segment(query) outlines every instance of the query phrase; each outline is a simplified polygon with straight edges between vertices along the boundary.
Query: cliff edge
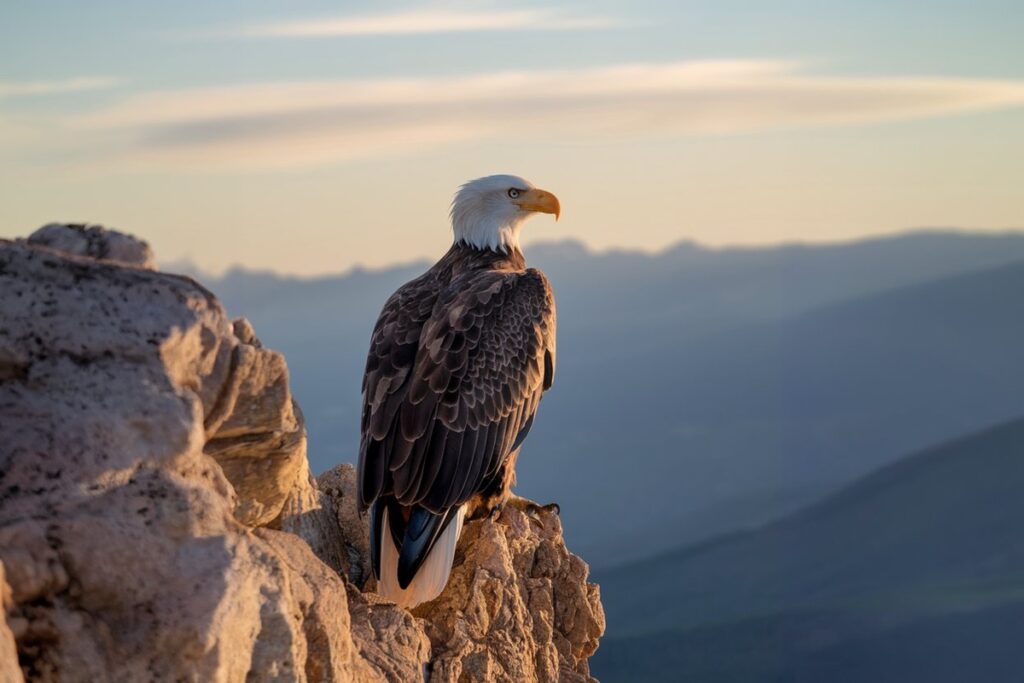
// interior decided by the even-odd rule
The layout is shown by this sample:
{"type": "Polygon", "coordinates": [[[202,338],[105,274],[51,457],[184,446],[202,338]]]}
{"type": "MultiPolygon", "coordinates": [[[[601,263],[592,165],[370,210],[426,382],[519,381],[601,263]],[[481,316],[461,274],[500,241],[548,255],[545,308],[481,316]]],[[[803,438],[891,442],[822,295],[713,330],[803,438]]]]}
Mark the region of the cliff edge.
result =
{"type": "Polygon", "coordinates": [[[215,296],[187,277],[158,272],[149,246],[129,236],[97,227],[50,225],[23,241],[0,241],[0,615],[0,681],[199,681],[591,681],[587,663],[605,626],[597,587],[587,582],[587,565],[565,549],[558,516],[542,511],[533,516],[508,506],[498,519],[467,524],[448,586],[440,598],[410,612],[383,601],[371,592],[365,521],[356,513],[353,468],[344,464],[315,480],[309,473],[303,417],[290,392],[284,356],[263,347],[249,323],[229,319],[215,296]]]}

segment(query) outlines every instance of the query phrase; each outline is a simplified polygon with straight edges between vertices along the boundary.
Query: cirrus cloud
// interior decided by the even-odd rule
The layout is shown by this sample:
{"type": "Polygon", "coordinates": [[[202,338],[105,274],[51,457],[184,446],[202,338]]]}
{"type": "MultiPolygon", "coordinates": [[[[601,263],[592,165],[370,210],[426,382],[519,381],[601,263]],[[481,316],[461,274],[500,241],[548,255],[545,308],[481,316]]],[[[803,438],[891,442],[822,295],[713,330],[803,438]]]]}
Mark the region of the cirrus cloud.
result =
{"type": "Polygon", "coordinates": [[[704,136],[796,127],[860,125],[1016,107],[1024,104],[1024,81],[944,78],[824,76],[807,73],[798,62],[763,60],[708,60],[544,71],[512,71],[460,77],[263,83],[139,93],[98,110],[58,123],[69,139],[99,141],[95,146],[78,151],[93,158],[113,158],[160,167],[252,169],[317,166],[390,155],[411,155],[459,142],[504,139],[511,135],[525,144],[555,140],[601,141],[637,137],[704,136]]]}
{"type": "Polygon", "coordinates": [[[409,35],[478,32],[559,31],[590,30],[625,26],[627,22],[613,17],[578,12],[568,8],[544,7],[496,8],[467,8],[436,6],[428,6],[384,13],[347,15],[246,25],[231,28],[194,31],[178,34],[180,37],[205,39],[250,38],[260,39],[353,37],[358,36],[405,36],[409,35]]]}

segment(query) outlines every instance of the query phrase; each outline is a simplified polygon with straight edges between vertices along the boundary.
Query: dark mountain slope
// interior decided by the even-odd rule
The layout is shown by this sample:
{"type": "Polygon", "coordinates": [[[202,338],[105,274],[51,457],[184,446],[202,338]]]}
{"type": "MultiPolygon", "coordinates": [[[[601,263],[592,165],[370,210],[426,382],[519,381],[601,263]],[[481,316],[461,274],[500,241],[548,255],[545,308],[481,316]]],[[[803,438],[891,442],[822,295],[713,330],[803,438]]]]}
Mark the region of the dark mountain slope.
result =
{"type": "Polygon", "coordinates": [[[787,613],[745,621],[624,639],[606,638],[591,663],[593,672],[605,683],[700,681],[706,683],[961,683],[981,681],[988,683],[1018,683],[1024,676],[1019,634],[1024,633],[1024,598],[1018,597],[999,604],[921,616],[892,627],[834,612],[799,614],[787,613]]]}
{"type": "MultiPolygon", "coordinates": [[[[737,534],[598,574],[610,629],[594,662],[594,672],[604,680],[634,680],[621,674],[646,661],[659,661],[664,670],[681,670],[699,680],[823,680],[965,680],[950,674],[985,657],[997,672],[1005,672],[1010,653],[1018,651],[1024,615],[1024,495],[1024,418],[913,455],[871,474],[820,503],[757,531],[737,534]],[[900,678],[896,673],[924,672],[947,669],[948,677],[900,678]],[[668,659],[658,660],[653,653],[663,651],[668,659]],[[955,640],[958,650],[944,651],[955,640]],[[871,677],[893,667],[885,677],[871,677]]],[[[985,680],[1019,680],[1024,673],[1024,659],[1016,658],[1015,679],[998,677],[985,680]]]]}

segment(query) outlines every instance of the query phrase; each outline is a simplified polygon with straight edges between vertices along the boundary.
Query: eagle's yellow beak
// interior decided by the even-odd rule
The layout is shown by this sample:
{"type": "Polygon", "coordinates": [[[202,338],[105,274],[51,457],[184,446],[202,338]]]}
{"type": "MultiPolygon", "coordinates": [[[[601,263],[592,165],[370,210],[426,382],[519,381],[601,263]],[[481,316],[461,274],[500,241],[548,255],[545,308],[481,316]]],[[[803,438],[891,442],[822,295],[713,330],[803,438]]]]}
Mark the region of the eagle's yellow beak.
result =
{"type": "Polygon", "coordinates": [[[514,201],[522,210],[546,213],[555,215],[557,221],[560,215],[560,204],[558,198],[553,194],[542,189],[534,188],[521,193],[514,201]]]}

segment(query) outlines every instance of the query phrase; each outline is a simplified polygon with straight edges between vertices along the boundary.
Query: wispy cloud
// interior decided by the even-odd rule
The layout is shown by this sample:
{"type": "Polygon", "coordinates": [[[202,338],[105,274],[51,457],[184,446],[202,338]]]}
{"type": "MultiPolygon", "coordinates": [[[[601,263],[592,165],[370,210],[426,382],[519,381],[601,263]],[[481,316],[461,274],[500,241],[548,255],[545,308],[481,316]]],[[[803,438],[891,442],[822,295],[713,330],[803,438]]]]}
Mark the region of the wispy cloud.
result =
{"type": "Polygon", "coordinates": [[[621,21],[610,17],[557,8],[465,9],[438,7],[424,7],[395,12],[327,17],[305,20],[251,25],[205,35],[258,38],[307,38],[349,36],[375,36],[487,31],[522,31],[579,30],[605,28],[620,25],[621,21]]]}
{"type": "Polygon", "coordinates": [[[506,72],[467,77],[271,83],[157,92],[137,95],[62,124],[70,139],[105,141],[102,153],[156,166],[255,168],[322,165],[395,154],[411,155],[460,141],[515,140],[522,144],[541,144],[555,140],[602,141],[635,137],[703,136],[789,127],[856,125],[984,111],[1024,105],[1024,81],[944,78],[842,77],[807,74],[794,62],[738,60],[626,65],[576,70],[506,72]]]}
{"type": "Polygon", "coordinates": [[[70,93],[103,89],[114,87],[122,83],[118,78],[105,77],[86,77],[49,81],[0,82],[0,98],[7,98],[44,95],[70,93]]]}

